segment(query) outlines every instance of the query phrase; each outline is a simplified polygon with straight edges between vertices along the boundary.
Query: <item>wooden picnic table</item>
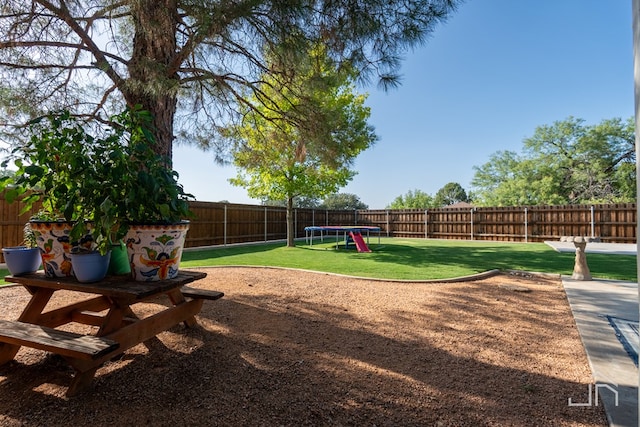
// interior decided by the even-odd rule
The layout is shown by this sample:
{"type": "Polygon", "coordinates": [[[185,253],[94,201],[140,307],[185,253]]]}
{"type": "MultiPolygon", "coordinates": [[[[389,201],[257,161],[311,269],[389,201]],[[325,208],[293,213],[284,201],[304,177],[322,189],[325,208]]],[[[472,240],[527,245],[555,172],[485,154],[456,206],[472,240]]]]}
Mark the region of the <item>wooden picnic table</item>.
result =
{"type": "Polygon", "coordinates": [[[89,386],[98,368],[106,361],[182,322],[188,327],[196,325],[195,315],[200,312],[204,299],[215,300],[222,297],[224,293],[186,287],[185,285],[207,277],[206,273],[181,270],[175,278],[156,282],[135,282],[128,276],[110,276],[99,282],[82,284],[73,278],[48,278],[41,272],[20,276],[6,276],[5,281],[22,284],[32,296],[17,321],[0,320],[0,366],[14,359],[21,345],[60,354],[74,368],[75,374],[67,391],[67,396],[72,396],[89,386]],[[167,297],[170,302],[165,309],[144,318],[139,318],[132,310],[133,305],[159,297],[167,297]],[[55,291],[71,291],[90,295],[87,299],[44,312],[55,291]],[[98,327],[96,334],[81,334],[55,329],[73,322],[98,327]]]}

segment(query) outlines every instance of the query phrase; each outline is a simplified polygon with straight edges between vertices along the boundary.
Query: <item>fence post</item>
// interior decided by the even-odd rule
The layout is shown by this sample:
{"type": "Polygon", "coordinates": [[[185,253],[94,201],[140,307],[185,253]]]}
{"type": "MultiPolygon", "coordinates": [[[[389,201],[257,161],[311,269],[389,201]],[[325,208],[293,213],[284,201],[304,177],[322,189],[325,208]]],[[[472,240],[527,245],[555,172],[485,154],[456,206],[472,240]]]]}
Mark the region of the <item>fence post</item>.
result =
{"type": "Polygon", "coordinates": [[[386,210],[386,231],[387,237],[390,237],[389,234],[390,221],[389,218],[389,212],[390,211],[386,210]]]}
{"type": "Polygon", "coordinates": [[[227,209],[228,205],[226,203],[224,206],[224,229],[223,236],[224,234],[223,243],[226,247],[227,243],[227,209]]]}
{"type": "Polygon", "coordinates": [[[595,217],[594,213],[595,209],[593,205],[592,204],[590,208],[591,220],[591,237],[594,238],[595,238],[595,217]]]}
{"type": "Polygon", "coordinates": [[[264,208],[264,241],[267,242],[268,238],[267,234],[268,220],[268,209],[266,205],[264,208]]]}
{"type": "Polygon", "coordinates": [[[528,242],[528,209],[526,206],[524,209],[524,217],[525,239],[525,243],[528,242]]]}
{"type": "Polygon", "coordinates": [[[471,239],[473,242],[474,238],[474,225],[473,216],[474,208],[470,209],[470,213],[471,219],[470,223],[471,227],[470,236],[471,234],[471,239]]]}
{"type": "Polygon", "coordinates": [[[298,217],[297,212],[298,214],[298,210],[297,207],[294,211],[294,239],[297,238],[298,222],[298,217]]]}
{"type": "Polygon", "coordinates": [[[425,209],[424,214],[425,212],[425,222],[424,220],[425,226],[425,239],[428,239],[428,209],[425,209]]]}

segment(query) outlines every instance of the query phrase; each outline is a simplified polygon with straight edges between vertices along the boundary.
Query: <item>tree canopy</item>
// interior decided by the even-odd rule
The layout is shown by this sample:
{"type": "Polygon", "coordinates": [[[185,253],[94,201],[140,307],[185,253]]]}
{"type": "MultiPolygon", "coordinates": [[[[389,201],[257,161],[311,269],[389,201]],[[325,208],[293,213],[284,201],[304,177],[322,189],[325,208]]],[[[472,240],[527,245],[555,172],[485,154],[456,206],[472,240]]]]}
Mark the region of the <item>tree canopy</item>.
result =
{"type": "Polygon", "coordinates": [[[453,182],[449,182],[436,193],[434,200],[434,204],[438,207],[442,207],[452,205],[459,202],[469,202],[469,198],[466,192],[462,186],[458,183],[453,182]]]}
{"type": "Polygon", "coordinates": [[[409,190],[406,194],[396,197],[392,203],[387,206],[387,209],[423,209],[440,208],[460,202],[466,202],[471,201],[464,189],[459,183],[453,182],[449,182],[437,191],[436,195],[433,196],[421,190],[409,190]]]}
{"type": "MultiPolygon", "coordinates": [[[[216,149],[223,143],[219,130],[255,103],[247,100],[259,100],[263,105],[277,108],[281,103],[273,101],[264,89],[266,81],[284,88],[291,82],[282,67],[271,68],[265,57],[278,49],[281,61],[297,61],[299,54],[318,44],[326,46],[328,55],[339,64],[347,64],[356,70],[361,81],[376,78],[383,87],[391,87],[399,83],[398,70],[403,52],[420,43],[455,9],[460,0],[273,0],[267,1],[171,0],[5,0],[0,7],[0,77],[3,86],[0,98],[1,131],[6,139],[17,136],[14,127],[46,112],[67,109],[77,116],[102,122],[127,106],[140,105],[154,116],[156,152],[171,157],[174,138],[216,149]]],[[[303,111],[289,110],[285,116],[299,127],[312,124],[303,111]]]]}
{"type": "Polygon", "coordinates": [[[415,189],[417,190],[409,190],[406,194],[396,197],[387,207],[387,209],[426,209],[435,207],[434,198],[430,195],[421,190],[415,189]]]}
{"type": "Polygon", "coordinates": [[[324,201],[320,204],[320,208],[331,210],[356,210],[361,209],[366,210],[369,206],[362,202],[358,196],[354,194],[348,193],[337,193],[335,194],[331,194],[325,197],[324,201]]]}
{"type": "MultiPolygon", "coordinates": [[[[376,141],[376,136],[373,129],[367,122],[371,110],[364,105],[365,96],[354,93],[353,74],[348,68],[340,68],[326,53],[323,47],[317,46],[300,59],[296,66],[287,70],[294,84],[286,86],[267,76],[263,76],[264,84],[258,89],[271,101],[265,106],[259,98],[253,96],[248,102],[254,103],[246,108],[242,124],[227,127],[224,132],[233,142],[232,150],[233,162],[238,169],[238,176],[229,180],[232,184],[246,188],[250,197],[256,198],[287,201],[289,246],[293,246],[294,235],[292,211],[294,198],[309,197],[322,197],[335,192],[340,187],[345,185],[356,173],[350,168],[356,156],[376,141]],[[306,111],[313,120],[313,127],[298,126],[285,119],[286,112],[294,108],[306,111]],[[288,90],[292,85],[301,89],[294,91],[288,90]]],[[[278,59],[275,55],[272,67],[279,68],[278,59]]]]}
{"type": "Polygon", "coordinates": [[[570,117],[549,125],[539,126],[531,137],[524,139],[522,155],[511,151],[502,151],[492,154],[489,161],[476,169],[472,184],[476,198],[475,203],[487,206],[510,206],[523,205],[634,202],[636,197],[635,158],[635,129],[633,118],[624,121],[618,118],[603,120],[595,125],[586,125],[582,119],[570,117]]]}
{"type": "MultiPolygon", "coordinates": [[[[312,197],[307,197],[302,196],[293,198],[293,208],[314,209],[319,207],[320,203],[320,199],[314,196],[312,197]]],[[[283,199],[277,200],[263,199],[261,203],[266,206],[270,206],[287,207],[288,200],[283,199]]]]}

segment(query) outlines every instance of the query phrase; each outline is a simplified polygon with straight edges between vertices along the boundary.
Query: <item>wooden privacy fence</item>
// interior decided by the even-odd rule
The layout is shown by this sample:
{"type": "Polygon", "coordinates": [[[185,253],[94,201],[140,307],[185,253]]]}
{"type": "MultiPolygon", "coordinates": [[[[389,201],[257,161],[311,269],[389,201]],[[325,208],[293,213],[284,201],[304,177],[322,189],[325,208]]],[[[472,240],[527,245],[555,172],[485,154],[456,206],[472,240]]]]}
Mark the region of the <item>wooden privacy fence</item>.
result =
{"type": "MultiPolygon", "coordinates": [[[[475,208],[446,208],[422,210],[356,210],[348,211],[313,209],[297,209],[293,212],[296,233],[296,237],[305,237],[304,227],[323,225],[368,225],[380,227],[382,236],[396,237],[532,242],[558,239],[563,236],[578,235],[600,238],[603,242],[626,243],[636,243],[637,204],[611,204],[603,205],[535,206],[521,207],[475,208]]],[[[286,238],[286,209],[281,207],[205,202],[191,202],[191,208],[195,215],[192,219],[186,242],[186,247],[198,247],[281,240],[286,238]]],[[[22,230],[31,213],[19,214],[22,207],[19,203],[9,204],[0,195],[0,243],[2,247],[19,245],[22,240],[22,230]]]]}
{"type": "Polygon", "coordinates": [[[380,226],[386,235],[393,237],[403,237],[526,242],[539,242],[547,240],[557,240],[563,236],[572,236],[576,235],[600,238],[602,242],[619,243],[636,243],[636,231],[637,215],[636,204],[627,204],[547,206],[467,208],[446,208],[423,210],[398,210],[358,211],[358,224],[380,226]]]}
{"type": "MultiPolygon", "coordinates": [[[[533,242],[556,240],[563,236],[579,235],[600,238],[603,242],[636,243],[637,204],[611,204],[606,205],[529,206],[525,207],[473,208],[446,208],[422,210],[357,210],[350,211],[311,209],[295,209],[293,213],[296,237],[305,237],[304,227],[324,225],[368,225],[380,227],[382,236],[398,237],[533,242]]],[[[286,209],[280,207],[200,202],[193,202],[191,207],[196,217],[193,221],[186,241],[189,247],[278,240],[286,239],[286,209]]]]}
{"type": "MultiPolygon", "coordinates": [[[[280,240],[286,239],[287,227],[286,208],[282,207],[204,202],[191,202],[190,207],[194,214],[187,237],[186,247],[195,247],[241,243],[280,240]]],[[[358,211],[351,211],[308,209],[295,209],[293,213],[296,233],[296,237],[305,237],[305,226],[338,224],[349,225],[356,224],[358,211]]]]}

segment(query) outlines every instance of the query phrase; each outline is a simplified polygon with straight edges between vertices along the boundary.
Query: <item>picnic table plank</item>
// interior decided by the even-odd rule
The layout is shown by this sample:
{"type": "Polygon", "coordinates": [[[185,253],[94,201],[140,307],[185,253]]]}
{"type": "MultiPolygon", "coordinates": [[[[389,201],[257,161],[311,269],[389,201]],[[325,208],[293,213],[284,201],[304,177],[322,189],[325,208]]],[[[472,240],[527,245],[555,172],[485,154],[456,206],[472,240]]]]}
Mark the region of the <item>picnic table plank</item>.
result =
{"type": "Polygon", "coordinates": [[[118,276],[109,276],[102,281],[93,283],[80,283],[73,277],[61,277],[53,278],[47,277],[41,272],[19,276],[8,276],[4,279],[9,282],[19,283],[26,287],[33,286],[38,288],[61,289],[86,293],[91,293],[111,297],[127,299],[131,301],[139,301],[151,296],[156,295],[180,286],[206,277],[206,273],[201,272],[181,270],[174,278],[161,281],[149,282],[143,282],[133,281],[128,275],[118,276]]]}
{"type": "Polygon", "coordinates": [[[185,286],[180,289],[181,293],[186,297],[194,299],[199,299],[216,300],[221,298],[225,295],[223,292],[194,288],[185,286]]]}
{"type": "Polygon", "coordinates": [[[102,337],[74,333],[55,329],[44,326],[16,321],[0,320],[0,342],[16,345],[20,345],[52,352],[65,356],[93,360],[118,348],[119,344],[115,341],[102,337]]]}

